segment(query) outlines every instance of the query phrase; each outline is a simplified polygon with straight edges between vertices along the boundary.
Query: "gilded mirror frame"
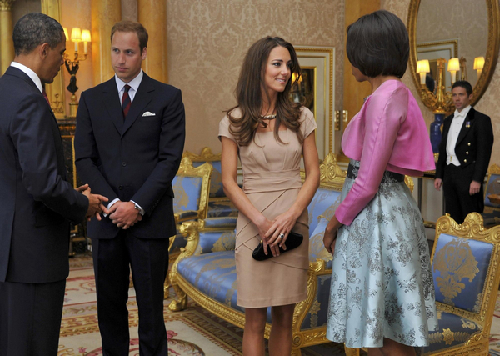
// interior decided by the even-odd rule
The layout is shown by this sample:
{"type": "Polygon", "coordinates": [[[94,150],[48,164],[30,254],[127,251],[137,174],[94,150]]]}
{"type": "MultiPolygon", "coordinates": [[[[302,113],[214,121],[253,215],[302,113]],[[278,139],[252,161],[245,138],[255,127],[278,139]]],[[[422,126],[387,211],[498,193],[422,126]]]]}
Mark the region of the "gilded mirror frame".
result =
{"type": "MultiPolygon", "coordinates": [[[[473,88],[473,97],[471,103],[472,106],[476,104],[482,96],[491,80],[497,63],[500,39],[500,27],[499,23],[500,19],[498,0],[485,0],[487,5],[488,25],[487,49],[485,58],[485,62],[482,74],[473,88]]],[[[417,65],[417,45],[416,41],[417,23],[417,15],[421,0],[411,0],[408,11],[407,26],[409,36],[410,48],[410,54],[409,58],[411,75],[420,97],[422,94],[420,90],[421,86],[419,76],[416,71],[417,65]]],[[[425,101],[424,104],[429,107],[425,101]]]]}

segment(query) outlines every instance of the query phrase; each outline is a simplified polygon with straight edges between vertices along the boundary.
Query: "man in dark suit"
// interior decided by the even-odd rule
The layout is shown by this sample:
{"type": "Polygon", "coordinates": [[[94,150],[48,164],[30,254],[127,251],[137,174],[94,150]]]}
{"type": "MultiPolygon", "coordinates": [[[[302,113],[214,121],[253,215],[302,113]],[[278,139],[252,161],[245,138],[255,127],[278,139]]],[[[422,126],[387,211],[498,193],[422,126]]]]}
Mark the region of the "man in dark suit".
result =
{"type": "Polygon", "coordinates": [[[129,337],[127,311],[127,295],[129,284],[130,264],[139,310],[139,347],[141,355],[167,355],[167,338],[163,315],[163,284],[167,273],[169,237],[176,234],[172,203],[172,180],[175,176],[181,159],[185,137],[185,115],[180,90],[150,78],[141,69],[141,65],[147,54],[147,31],[141,24],[125,21],[113,25],[111,37],[112,44],[111,49],[112,63],[115,75],[112,79],[82,93],[78,109],[75,142],[76,164],[80,177],[91,185],[93,190],[108,197],[110,215],[101,221],[92,221],[88,226],[88,234],[92,239],[93,256],[97,290],[98,319],[104,355],[128,355],[129,337]]]}
{"type": "Polygon", "coordinates": [[[439,157],[436,166],[436,177],[434,185],[438,192],[443,185],[446,212],[458,223],[462,223],[469,212],[475,212],[482,213],[484,205],[482,184],[486,174],[492,151],[493,137],[491,119],[470,106],[472,98],[472,85],[465,81],[456,81],[452,87],[452,98],[456,108],[456,112],[444,120],[442,132],[442,139],[439,149],[439,157]]]}
{"type": "Polygon", "coordinates": [[[57,21],[43,14],[27,14],[18,21],[13,30],[13,42],[16,55],[11,65],[0,79],[0,194],[1,198],[0,219],[0,355],[18,356],[29,355],[57,355],[66,277],[69,271],[68,258],[70,220],[76,223],[101,211],[101,200],[108,201],[101,196],[91,194],[85,185],[76,190],[67,182],[61,139],[56,120],[48,103],[42,94],[42,85],[53,81],[61,66],[66,40],[62,27],[57,21]]]}

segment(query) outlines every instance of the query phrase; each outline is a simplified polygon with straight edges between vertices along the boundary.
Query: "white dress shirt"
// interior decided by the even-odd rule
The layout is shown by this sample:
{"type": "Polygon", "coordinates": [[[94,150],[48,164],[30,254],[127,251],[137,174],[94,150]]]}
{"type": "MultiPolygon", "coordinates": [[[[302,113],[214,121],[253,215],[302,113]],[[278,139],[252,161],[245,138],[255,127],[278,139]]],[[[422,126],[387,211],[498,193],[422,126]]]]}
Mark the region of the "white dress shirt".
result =
{"type": "Polygon", "coordinates": [[[446,149],[447,153],[447,164],[453,164],[456,166],[460,166],[460,163],[457,157],[455,152],[455,148],[457,141],[458,136],[462,128],[464,122],[471,107],[470,104],[459,113],[456,109],[454,115],[450,128],[448,132],[447,141],[447,145],[446,149]]]}
{"type": "Polygon", "coordinates": [[[24,73],[29,76],[36,86],[41,93],[42,93],[42,85],[41,81],[38,76],[34,71],[22,64],[17,62],[13,62],[9,65],[20,70],[24,73]]]}
{"type": "MultiPolygon", "coordinates": [[[[142,81],[143,75],[142,68],[138,75],[128,83],[123,82],[122,80],[115,75],[120,104],[122,104],[122,98],[124,90],[125,84],[130,86],[128,93],[131,103],[134,99],[138,89],[142,81]]],[[[130,202],[134,203],[134,204],[142,216],[145,212],[140,205],[132,200],[130,202]]],[[[107,204],[107,209],[109,209],[117,202],[121,200],[118,198],[116,198],[111,202],[107,204]]],[[[107,214],[103,214],[103,216],[107,217],[107,214]]]]}
{"type": "Polygon", "coordinates": [[[117,85],[117,89],[119,97],[120,102],[122,105],[122,96],[124,92],[124,86],[129,84],[130,88],[128,94],[132,102],[142,81],[143,75],[143,73],[142,68],[139,73],[131,82],[127,83],[124,82],[115,75],[115,77],[117,85]]]}

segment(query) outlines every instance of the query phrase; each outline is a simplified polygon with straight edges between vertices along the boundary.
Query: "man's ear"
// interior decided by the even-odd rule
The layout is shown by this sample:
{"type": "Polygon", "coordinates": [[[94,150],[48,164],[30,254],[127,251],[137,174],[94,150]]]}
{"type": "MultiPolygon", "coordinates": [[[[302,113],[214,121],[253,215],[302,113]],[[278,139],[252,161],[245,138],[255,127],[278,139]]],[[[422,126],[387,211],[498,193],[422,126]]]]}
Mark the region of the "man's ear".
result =
{"type": "Polygon", "coordinates": [[[468,97],[468,100],[471,101],[472,101],[473,95],[474,94],[470,94],[468,97]]]}
{"type": "Polygon", "coordinates": [[[38,52],[41,58],[43,59],[47,57],[50,47],[48,43],[42,43],[38,48],[38,52]]]}
{"type": "Polygon", "coordinates": [[[142,59],[143,60],[145,60],[147,56],[147,47],[144,47],[142,50],[142,55],[141,53],[142,59]]]}

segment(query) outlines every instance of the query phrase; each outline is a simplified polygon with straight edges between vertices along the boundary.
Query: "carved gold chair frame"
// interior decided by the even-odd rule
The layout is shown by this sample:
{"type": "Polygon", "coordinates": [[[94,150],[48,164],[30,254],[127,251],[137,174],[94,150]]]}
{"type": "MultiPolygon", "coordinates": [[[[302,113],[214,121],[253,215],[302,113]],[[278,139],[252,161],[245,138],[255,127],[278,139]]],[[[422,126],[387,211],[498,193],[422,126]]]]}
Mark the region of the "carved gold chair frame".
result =
{"type": "MultiPolygon", "coordinates": [[[[220,161],[222,160],[222,153],[214,154],[211,149],[212,148],[207,147],[203,147],[200,155],[195,154],[190,152],[184,152],[182,157],[184,158],[185,157],[191,159],[192,162],[208,162],[208,163],[220,161]]],[[[229,201],[229,198],[225,197],[215,198],[209,198],[210,201],[215,201],[213,202],[222,201],[229,201]]]]}
{"type": "MultiPolygon", "coordinates": [[[[187,296],[191,297],[195,302],[215,315],[243,329],[245,322],[245,315],[201,293],[177,273],[177,265],[180,261],[193,255],[197,248],[199,233],[204,227],[204,221],[182,223],[180,232],[187,234],[187,246],[180,254],[173,266],[170,275],[173,287],[177,295],[177,299],[172,301],[169,307],[172,311],[180,311],[187,307],[187,296]]],[[[294,311],[292,327],[292,356],[301,356],[301,348],[329,342],[326,338],[326,326],[316,328],[304,331],[300,330],[304,319],[311,308],[316,297],[318,276],[325,275],[331,275],[331,269],[326,269],[326,262],[320,258],[315,262],[310,262],[307,274],[307,299],[297,304],[294,311]]],[[[320,187],[341,191],[346,174],[337,164],[337,160],[335,154],[329,154],[320,166],[320,187]]],[[[266,324],[265,337],[269,338],[271,330],[271,324],[266,324]]]]}

